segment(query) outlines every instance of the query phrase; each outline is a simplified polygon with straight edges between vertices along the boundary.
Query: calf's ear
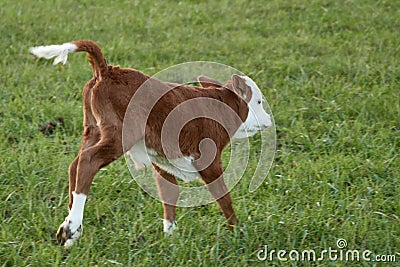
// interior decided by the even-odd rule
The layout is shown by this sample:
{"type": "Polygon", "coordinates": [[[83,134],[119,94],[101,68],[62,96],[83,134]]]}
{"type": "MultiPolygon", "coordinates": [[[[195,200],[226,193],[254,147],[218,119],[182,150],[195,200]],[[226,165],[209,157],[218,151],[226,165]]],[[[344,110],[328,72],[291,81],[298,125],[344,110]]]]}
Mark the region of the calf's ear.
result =
{"type": "Polygon", "coordinates": [[[246,80],[241,76],[234,74],[231,77],[232,84],[232,88],[235,93],[241,97],[244,101],[248,102],[250,101],[252,96],[252,92],[250,86],[246,84],[246,80]]]}
{"type": "Polygon", "coordinates": [[[202,87],[206,88],[211,87],[218,87],[222,86],[222,83],[219,82],[214,79],[207,76],[202,75],[197,77],[198,82],[200,83],[202,87]]]}

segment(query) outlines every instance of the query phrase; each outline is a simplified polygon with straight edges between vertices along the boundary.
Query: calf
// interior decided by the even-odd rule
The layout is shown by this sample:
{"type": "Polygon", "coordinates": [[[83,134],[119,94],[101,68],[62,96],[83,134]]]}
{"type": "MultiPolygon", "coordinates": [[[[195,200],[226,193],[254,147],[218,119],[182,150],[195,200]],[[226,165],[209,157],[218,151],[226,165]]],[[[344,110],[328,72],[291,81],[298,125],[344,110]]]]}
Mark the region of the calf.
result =
{"type": "Polygon", "coordinates": [[[57,45],[34,47],[29,52],[39,57],[49,58],[56,57],[54,64],[66,62],[68,54],[74,52],[86,52],[94,75],[83,88],[83,99],[84,127],[80,151],[69,167],[69,214],[59,228],[57,234],[57,240],[61,245],[70,246],[81,236],[84,207],[93,178],[99,169],[111,163],[125,153],[129,154],[138,169],[149,164],[153,167],[160,197],[164,210],[164,232],[170,235],[176,226],[175,211],[179,192],[177,178],[190,181],[199,177],[204,183],[220,207],[230,226],[238,224],[238,220],[233,210],[230,195],[223,179],[223,170],[221,160],[221,153],[228,144],[231,138],[247,137],[271,125],[270,116],[262,109],[262,94],[253,80],[246,76],[233,75],[227,83],[223,84],[204,76],[198,78],[201,85],[206,88],[163,82],[133,69],[122,68],[108,65],[100,49],[93,41],[83,40],[57,45]]]}

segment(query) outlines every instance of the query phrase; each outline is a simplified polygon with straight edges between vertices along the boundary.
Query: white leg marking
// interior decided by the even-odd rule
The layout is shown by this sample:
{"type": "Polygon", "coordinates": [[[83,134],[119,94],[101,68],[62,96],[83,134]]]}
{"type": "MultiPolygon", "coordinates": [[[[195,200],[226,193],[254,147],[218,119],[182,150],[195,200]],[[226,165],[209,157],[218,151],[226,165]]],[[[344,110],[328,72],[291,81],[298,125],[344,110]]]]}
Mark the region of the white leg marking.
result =
{"type": "Polygon", "coordinates": [[[60,229],[62,228],[67,232],[69,231],[71,234],[71,238],[67,239],[65,242],[64,246],[67,247],[71,247],[73,244],[75,240],[76,240],[81,236],[82,226],[84,207],[86,200],[87,196],[84,194],[77,194],[74,192],[72,192],[73,196],[73,203],[70,211],[64,222],[61,224],[60,229]]]}
{"type": "Polygon", "coordinates": [[[164,225],[163,229],[167,236],[171,235],[173,232],[177,227],[177,222],[175,220],[172,222],[168,221],[170,220],[163,219],[163,225],[164,225]]]}
{"type": "Polygon", "coordinates": [[[71,210],[67,218],[73,223],[70,226],[71,231],[73,232],[77,230],[82,223],[83,219],[84,206],[86,201],[87,196],[84,194],[77,194],[74,192],[72,192],[73,196],[73,204],[71,208],[71,210]]]}

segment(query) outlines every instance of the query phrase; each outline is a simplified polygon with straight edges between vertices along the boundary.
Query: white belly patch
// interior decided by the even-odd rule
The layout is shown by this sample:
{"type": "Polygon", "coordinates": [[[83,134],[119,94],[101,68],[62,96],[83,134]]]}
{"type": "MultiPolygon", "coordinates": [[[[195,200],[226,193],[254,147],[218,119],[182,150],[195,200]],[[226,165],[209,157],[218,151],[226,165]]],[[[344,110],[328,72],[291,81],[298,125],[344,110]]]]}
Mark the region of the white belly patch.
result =
{"type": "Polygon", "coordinates": [[[134,163],[137,170],[141,169],[153,163],[165,171],[171,174],[185,182],[189,182],[200,178],[200,175],[197,170],[193,165],[194,157],[191,156],[173,159],[168,159],[160,155],[155,151],[146,147],[143,139],[136,144],[127,152],[130,156],[134,163]]]}

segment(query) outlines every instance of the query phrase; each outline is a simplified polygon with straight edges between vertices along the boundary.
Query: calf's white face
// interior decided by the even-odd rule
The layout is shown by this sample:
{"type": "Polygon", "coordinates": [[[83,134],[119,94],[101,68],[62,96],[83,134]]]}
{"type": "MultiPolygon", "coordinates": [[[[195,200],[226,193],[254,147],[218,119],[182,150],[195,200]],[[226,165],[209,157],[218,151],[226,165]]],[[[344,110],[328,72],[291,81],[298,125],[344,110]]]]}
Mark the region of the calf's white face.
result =
{"type": "MultiPolygon", "coordinates": [[[[249,110],[247,117],[244,123],[242,124],[233,137],[236,138],[241,138],[248,137],[254,135],[257,131],[261,131],[272,125],[271,118],[269,114],[265,111],[262,104],[264,101],[263,96],[260,90],[254,81],[250,77],[246,76],[238,76],[244,80],[246,85],[250,87],[251,91],[251,99],[247,102],[249,110]]],[[[242,98],[246,98],[245,94],[242,98]]]]}

